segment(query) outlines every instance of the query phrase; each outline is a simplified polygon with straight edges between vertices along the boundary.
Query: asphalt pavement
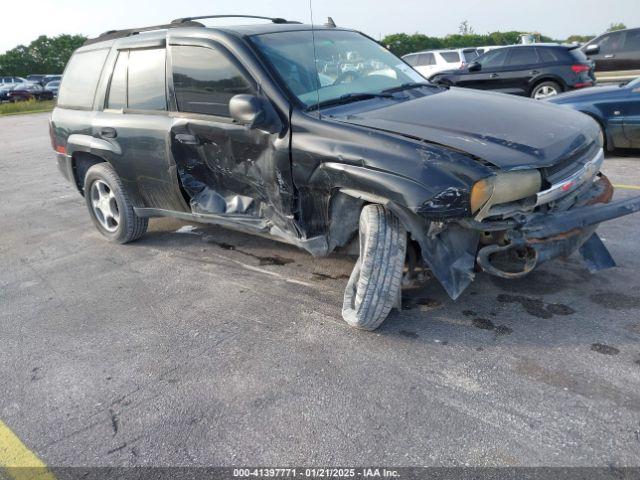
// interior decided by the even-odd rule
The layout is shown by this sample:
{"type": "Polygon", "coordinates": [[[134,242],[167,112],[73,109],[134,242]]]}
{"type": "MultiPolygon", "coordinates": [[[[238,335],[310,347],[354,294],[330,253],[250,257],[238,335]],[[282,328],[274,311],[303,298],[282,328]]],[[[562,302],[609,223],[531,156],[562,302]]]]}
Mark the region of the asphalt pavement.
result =
{"type": "MultiPolygon", "coordinates": [[[[151,221],[148,234],[140,241],[123,247],[105,242],[90,221],[83,199],[58,173],[48,136],[46,113],[0,118],[0,419],[49,466],[336,465],[451,466],[640,466],[640,214],[604,224],[599,232],[620,266],[592,276],[577,258],[547,264],[524,280],[504,281],[481,274],[460,300],[452,302],[435,282],[405,293],[405,308],[391,316],[374,334],[353,330],[340,320],[342,295],[354,259],[339,255],[317,260],[292,246],[215,227],[164,219],[151,221]]],[[[615,156],[606,160],[605,171],[616,184],[640,186],[640,158],[615,156]]],[[[640,195],[640,190],[618,190],[616,196],[640,195]]]]}

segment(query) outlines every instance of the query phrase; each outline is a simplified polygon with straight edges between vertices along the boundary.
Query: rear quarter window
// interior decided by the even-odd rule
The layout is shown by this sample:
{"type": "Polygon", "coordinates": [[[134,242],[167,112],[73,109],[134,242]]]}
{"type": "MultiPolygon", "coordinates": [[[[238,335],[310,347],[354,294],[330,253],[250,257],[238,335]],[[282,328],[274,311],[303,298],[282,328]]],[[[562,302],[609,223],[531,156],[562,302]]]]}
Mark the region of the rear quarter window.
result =
{"type": "Polygon", "coordinates": [[[92,109],[97,86],[109,49],[95,50],[75,53],[70,60],[66,68],[58,97],[58,105],[62,107],[86,109],[92,109]]]}
{"type": "Polygon", "coordinates": [[[578,49],[575,49],[568,52],[572,59],[573,60],[579,63],[589,63],[589,59],[588,58],[582,50],[578,49]]]}
{"type": "Polygon", "coordinates": [[[537,48],[538,54],[539,54],[541,63],[554,63],[560,61],[561,55],[555,49],[547,48],[537,48]]]}
{"type": "Polygon", "coordinates": [[[460,61],[460,56],[458,52],[441,52],[440,55],[444,58],[447,63],[459,63],[460,61]]]}
{"type": "Polygon", "coordinates": [[[418,56],[416,55],[408,55],[410,56],[403,57],[403,60],[412,66],[416,66],[418,58],[418,56]]]}

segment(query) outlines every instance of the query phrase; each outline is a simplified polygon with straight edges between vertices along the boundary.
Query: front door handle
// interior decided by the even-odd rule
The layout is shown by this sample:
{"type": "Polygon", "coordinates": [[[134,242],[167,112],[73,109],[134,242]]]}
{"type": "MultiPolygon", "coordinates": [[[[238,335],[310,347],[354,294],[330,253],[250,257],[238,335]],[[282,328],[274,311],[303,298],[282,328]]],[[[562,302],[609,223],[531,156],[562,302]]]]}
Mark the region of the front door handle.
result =
{"type": "Polygon", "coordinates": [[[613,54],[608,54],[607,56],[606,54],[604,58],[608,59],[615,58],[615,55],[613,54]]]}
{"type": "Polygon", "coordinates": [[[185,145],[200,145],[200,141],[199,140],[195,135],[187,134],[176,134],[175,138],[177,142],[178,142],[185,145]]]}
{"type": "Polygon", "coordinates": [[[116,129],[109,127],[105,127],[100,130],[100,136],[104,138],[108,138],[112,139],[117,137],[117,133],[116,129]]]}
{"type": "Polygon", "coordinates": [[[490,75],[490,78],[499,78],[499,75],[495,73],[494,73],[490,75]]]}

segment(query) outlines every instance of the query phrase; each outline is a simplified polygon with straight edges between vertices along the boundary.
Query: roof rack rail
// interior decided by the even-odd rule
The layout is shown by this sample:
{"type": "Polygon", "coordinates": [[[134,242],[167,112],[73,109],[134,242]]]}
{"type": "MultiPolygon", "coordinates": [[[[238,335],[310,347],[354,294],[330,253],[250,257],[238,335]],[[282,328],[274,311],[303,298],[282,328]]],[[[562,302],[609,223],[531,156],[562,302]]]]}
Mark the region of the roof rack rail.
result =
{"type": "Polygon", "coordinates": [[[120,30],[111,30],[103,33],[97,37],[86,41],[84,45],[89,45],[104,41],[136,35],[143,32],[173,28],[182,27],[206,27],[202,24],[194,21],[186,21],[178,24],[173,22],[169,24],[151,26],[145,27],[120,30]]]}
{"type": "Polygon", "coordinates": [[[277,24],[286,24],[293,23],[298,24],[301,22],[289,21],[283,18],[277,18],[260,16],[246,15],[208,15],[204,16],[188,17],[176,19],[171,22],[173,24],[183,24],[189,22],[206,19],[233,18],[245,18],[267,20],[277,24]]]}

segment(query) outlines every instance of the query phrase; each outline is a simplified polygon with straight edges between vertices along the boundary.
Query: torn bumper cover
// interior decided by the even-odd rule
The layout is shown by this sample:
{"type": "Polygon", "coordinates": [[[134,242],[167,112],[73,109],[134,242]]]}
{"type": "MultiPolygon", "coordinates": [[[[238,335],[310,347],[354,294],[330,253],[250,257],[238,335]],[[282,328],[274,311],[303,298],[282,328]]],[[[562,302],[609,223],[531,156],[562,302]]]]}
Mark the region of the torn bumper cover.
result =
{"type": "Polygon", "coordinates": [[[560,257],[564,258],[579,250],[588,268],[592,272],[615,266],[613,259],[595,231],[600,223],[640,211],[640,197],[611,202],[613,187],[605,175],[600,175],[573,198],[571,207],[545,209],[503,220],[484,221],[462,220],[454,224],[449,224],[438,233],[419,240],[425,261],[452,298],[458,298],[473,280],[476,263],[485,272],[503,278],[519,278],[528,274],[539,264],[560,257]],[[424,255],[425,249],[431,254],[424,255]]]}

